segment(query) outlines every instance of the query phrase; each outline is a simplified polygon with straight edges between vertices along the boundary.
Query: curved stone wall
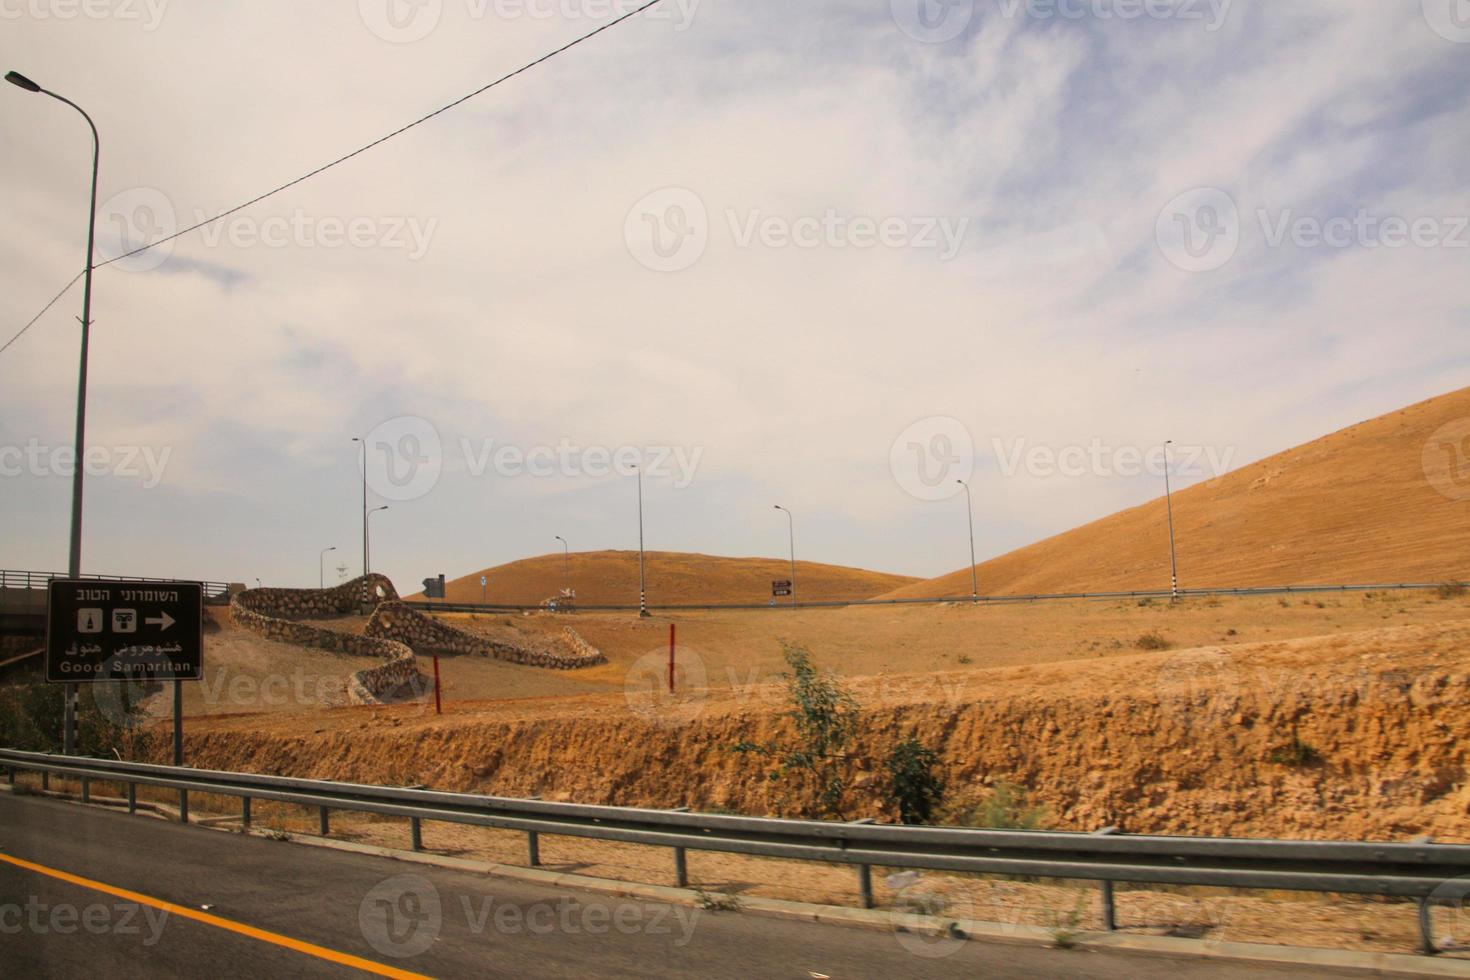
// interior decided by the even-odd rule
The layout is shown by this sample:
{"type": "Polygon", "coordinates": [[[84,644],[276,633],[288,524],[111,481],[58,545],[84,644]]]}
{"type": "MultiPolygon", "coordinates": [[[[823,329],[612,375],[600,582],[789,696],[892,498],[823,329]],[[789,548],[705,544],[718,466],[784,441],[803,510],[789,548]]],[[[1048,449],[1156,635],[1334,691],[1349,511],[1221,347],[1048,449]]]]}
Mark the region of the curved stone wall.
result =
{"type": "Polygon", "coordinates": [[[355,703],[377,704],[419,675],[414,651],[407,645],[389,638],[350,634],[313,625],[299,620],[347,615],[385,600],[398,601],[393,583],[382,575],[367,575],[327,590],[265,588],[242,591],[231,598],[230,615],[233,623],[272,640],[356,656],[378,657],[384,664],[352,674],[347,685],[349,699],[355,703]]]}
{"type": "Polygon", "coordinates": [[[367,625],[366,635],[399,641],[420,652],[437,651],[447,653],[485,656],[513,663],[555,669],[577,669],[605,663],[607,659],[568,628],[567,633],[576,638],[576,643],[567,642],[568,649],[561,653],[532,650],[500,642],[441,623],[401,602],[393,601],[380,604],[367,625]]]}
{"type": "Polygon", "coordinates": [[[354,673],[347,684],[349,699],[355,703],[375,704],[422,676],[417,667],[415,651],[479,655],[519,664],[555,669],[575,669],[605,663],[606,658],[567,626],[565,633],[566,653],[530,650],[450,627],[402,603],[390,579],[373,573],[328,590],[263,588],[243,591],[231,596],[230,613],[232,622],[268,639],[355,656],[378,657],[383,665],[354,673]],[[374,609],[363,635],[316,626],[304,620],[350,615],[366,608],[374,609]]]}

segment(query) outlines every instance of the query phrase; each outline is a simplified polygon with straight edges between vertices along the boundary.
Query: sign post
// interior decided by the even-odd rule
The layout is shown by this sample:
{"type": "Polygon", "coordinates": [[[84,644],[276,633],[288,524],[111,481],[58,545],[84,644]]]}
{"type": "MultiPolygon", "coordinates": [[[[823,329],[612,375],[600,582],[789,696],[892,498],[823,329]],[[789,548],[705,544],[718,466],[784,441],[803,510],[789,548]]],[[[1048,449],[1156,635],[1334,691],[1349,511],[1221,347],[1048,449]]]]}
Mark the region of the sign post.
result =
{"type": "Polygon", "coordinates": [[[174,682],[174,765],[183,764],[182,713],[182,683],[202,680],[203,640],[202,584],[195,582],[144,583],[119,581],[55,579],[49,583],[45,680],[49,684],[174,682]]]}

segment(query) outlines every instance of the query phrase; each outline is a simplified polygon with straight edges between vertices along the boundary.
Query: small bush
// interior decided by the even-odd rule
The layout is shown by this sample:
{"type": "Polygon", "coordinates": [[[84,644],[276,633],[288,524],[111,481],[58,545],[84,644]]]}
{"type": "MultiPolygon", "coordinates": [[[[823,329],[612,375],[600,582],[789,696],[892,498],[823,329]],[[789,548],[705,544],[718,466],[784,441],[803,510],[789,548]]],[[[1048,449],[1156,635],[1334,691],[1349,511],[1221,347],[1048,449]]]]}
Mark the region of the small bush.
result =
{"type": "Polygon", "coordinates": [[[1135,641],[1135,645],[1138,649],[1148,651],[1158,651],[1169,650],[1173,644],[1156,631],[1151,631],[1142,635],[1135,641]]]}
{"type": "Polygon", "coordinates": [[[975,828],[1015,830],[1040,830],[1050,818],[1044,806],[1029,804],[1025,789],[1013,783],[999,781],[984,800],[956,805],[947,812],[944,823],[975,828]]]}
{"type": "Polygon", "coordinates": [[[1291,742],[1287,746],[1272,751],[1268,758],[1274,764],[1298,768],[1317,764],[1323,759],[1320,751],[1309,743],[1294,735],[1291,742]]]}
{"type": "Polygon", "coordinates": [[[1435,595],[1442,600],[1451,600],[1465,597],[1468,589],[1464,583],[1457,581],[1448,581],[1439,585],[1435,591],[1435,595]]]}
{"type": "Polygon", "coordinates": [[[886,762],[891,781],[888,798],[899,810],[902,824],[925,824],[930,822],[944,794],[945,784],[932,772],[938,760],[937,754],[911,735],[895,747],[886,762]]]}

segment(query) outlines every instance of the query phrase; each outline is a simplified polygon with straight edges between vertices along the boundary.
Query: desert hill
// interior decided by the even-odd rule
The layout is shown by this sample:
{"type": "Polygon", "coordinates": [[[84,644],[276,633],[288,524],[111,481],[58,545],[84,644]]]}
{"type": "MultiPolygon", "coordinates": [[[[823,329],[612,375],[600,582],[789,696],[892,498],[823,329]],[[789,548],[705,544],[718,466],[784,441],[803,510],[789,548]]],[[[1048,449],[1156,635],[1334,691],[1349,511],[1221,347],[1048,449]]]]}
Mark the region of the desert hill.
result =
{"type": "MultiPolygon", "coordinates": [[[[1352,583],[1429,582],[1470,578],[1470,389],[1459,390],[1359,424],[1173,495],[1182,588],[1352,583]]],[[[1166,506],[1162,497],[978,565],[979,592],[992,595],[1169,588],[1170,570],[1166,506]]],[[[947,575],[901,588],[884,597],[967,596],[971,590],[969,567],[947,575]]]]}
{"type": "MultiPolygon", "coordinates": [[[[637,605],[639,592],[638,552],[615,551],[571,554],[568,572],[562,554],[540,556],[478,571],[446,583],[446,599],[451,602],[479,602],[482,596],[480,577],[489,579],[485,594],[489,601],[518,605],[533,605],[554,596],[569,581],[581,605],[637,605]]],[[[771,582],[792,577],[788,560],[767,558],[736,558],[665,552],[645,552],[647,593],[650,604],[765,603],[771,600],[771,582]]],[[[797,566],[798,599],[807,601],[864,599],[920,581],[914,578],[845,567],[798,561],[797,566]]]]}

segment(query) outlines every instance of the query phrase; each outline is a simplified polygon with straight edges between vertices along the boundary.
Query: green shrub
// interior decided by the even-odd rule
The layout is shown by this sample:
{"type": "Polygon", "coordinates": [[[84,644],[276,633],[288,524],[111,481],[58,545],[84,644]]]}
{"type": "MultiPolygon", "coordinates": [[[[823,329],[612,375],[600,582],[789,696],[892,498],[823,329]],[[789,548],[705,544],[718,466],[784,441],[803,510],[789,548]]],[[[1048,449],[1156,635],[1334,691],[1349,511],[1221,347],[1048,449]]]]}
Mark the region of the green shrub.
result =
{"type": "Polygon", "coordinates": [[[1293,767],[1304,767],[1317,764],[1322,761],[1322,755],[1318,749],[1295,734],[1287,746],[1272,751],[1268,757],[1269,761],[1275,764],[1293,767]]]}
{"type": "Polygon", "coordinates": [[[1135,641],[1135,645],[1138,649],[1148,651],[1158,651],[1169,650],[1173,644],[1156,631],[1151,631],[1142,635],[1135,641]]]}
{"type": "Polygon", "coordinates": [[[1049,815],[1044,806],[1029,804],[1025,789],[1015,784],[1003,781],[995,784],[990,793],[981,801],[958,804],[947,813],[945,822],[956,825],[976,828],[1018,830],[1039,830],[1049,821],[1049,815]]]}
{"type": "Polygon", "coordinates": [[[783,642],[783,653],[791,672],[786,674],[792,708],[783,714],[794,721],[797,731],[795,743],[784,744],[777,742],[763,744],[741,741],[733,747],[734,751],[755,754],[776,760],[777,766],[766,775],[773,782],[795,772],[805,773],[816,784],[817,794],[816,812],[820,815],[837,815],[845,788],[845,772],[849,764],[847,750],[856,734],[861,709],[855,697],[830,673],[822,674],[812,665],[809,651],[783,642]]]}
{"type": "Polygon", "coordinates": [[[1467,588],[1464,583],[1457,581],[1447,581],[1439,585],[1435,591],[1435,595],[1442,600],[1449,600],[1466,597],[1467,588]]]}
{"type": "Polygon", "coordinates": [[[944,793],[945,785],[932,771],[938,760],[937,754],[911,735],[896,746],[888,758],[886,764],[891,780],[888,798],[899,810],[902,824],[926,824],[931,822],[944,793]]]}

